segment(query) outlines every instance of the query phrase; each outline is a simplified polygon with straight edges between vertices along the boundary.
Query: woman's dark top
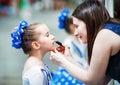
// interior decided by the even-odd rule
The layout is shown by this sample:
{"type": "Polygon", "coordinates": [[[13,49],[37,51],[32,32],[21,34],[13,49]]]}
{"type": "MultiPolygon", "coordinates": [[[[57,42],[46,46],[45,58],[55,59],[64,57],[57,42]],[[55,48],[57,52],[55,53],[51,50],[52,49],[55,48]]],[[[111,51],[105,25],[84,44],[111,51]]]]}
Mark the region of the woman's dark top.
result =
{"type": "MultiPolygon", "coordinates": [[[[111,56],[109,62],[106,72],[107,77],[111,78],[118,81],[120,84],[120,51],[115,54],[116,55],[111,56]]],[[[120,36],[120,24],[107,23],[107,25],[106,23],[103,29],[107,29],[112,31],[120,36]]],[[[114,39],[113,38],[113,40],[114,40],[114,39]]]]}

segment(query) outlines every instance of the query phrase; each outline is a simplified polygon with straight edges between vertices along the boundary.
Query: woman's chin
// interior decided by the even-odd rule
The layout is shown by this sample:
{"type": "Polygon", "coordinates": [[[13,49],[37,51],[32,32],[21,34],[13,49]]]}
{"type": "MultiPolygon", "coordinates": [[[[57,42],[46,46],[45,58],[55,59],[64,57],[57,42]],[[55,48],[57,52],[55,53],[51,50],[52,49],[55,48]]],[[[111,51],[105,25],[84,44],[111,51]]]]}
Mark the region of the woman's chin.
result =
{"type": "Polygon", "coordinates": [[[83,41],[83,44],[87,44],[86,40],[84,43],[83,41]]]}

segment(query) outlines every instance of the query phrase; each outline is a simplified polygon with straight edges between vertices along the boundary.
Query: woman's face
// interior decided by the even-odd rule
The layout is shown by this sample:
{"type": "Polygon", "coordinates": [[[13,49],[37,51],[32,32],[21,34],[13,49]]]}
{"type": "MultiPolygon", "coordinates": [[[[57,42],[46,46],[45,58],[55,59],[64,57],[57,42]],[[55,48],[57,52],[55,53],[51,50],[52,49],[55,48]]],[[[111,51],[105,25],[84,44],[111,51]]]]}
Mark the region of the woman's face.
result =
{"type": "Polygon", "coordinates": [[[81,20],[76,19],[78,18],[73,17],[73,24],[75,25],[75,29],[74,34],[76,36],[80,39],[81,39],[84,44],[88,43],[87,42],[87,37],[86,24],[81,20]]]}
{"type": "Polygon", "coordinates": [[[54,45],[55,41],[55,37],[51,34],[50,33],[48,27],[46,25],[42,25],[42,26],[36,28],[36,31],[41,33],[40,34],[40,35],[38,39],[39,42],[42,50],[47,51],[54,51],[55,47],[54,45]]]}

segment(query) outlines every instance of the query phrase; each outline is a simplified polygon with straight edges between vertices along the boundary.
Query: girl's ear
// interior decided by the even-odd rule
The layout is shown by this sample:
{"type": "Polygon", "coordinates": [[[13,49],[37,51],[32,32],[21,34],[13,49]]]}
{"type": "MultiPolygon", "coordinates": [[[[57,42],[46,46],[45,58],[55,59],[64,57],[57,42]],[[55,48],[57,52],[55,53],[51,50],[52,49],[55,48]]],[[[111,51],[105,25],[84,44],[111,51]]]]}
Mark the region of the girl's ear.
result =
{"type": "Polygon", "coordinates": [[[32,48],[37,49],[41,48],[40,47],[40,43],[36,42],[38,41],[33,41],[32,44],[32,48]]]}

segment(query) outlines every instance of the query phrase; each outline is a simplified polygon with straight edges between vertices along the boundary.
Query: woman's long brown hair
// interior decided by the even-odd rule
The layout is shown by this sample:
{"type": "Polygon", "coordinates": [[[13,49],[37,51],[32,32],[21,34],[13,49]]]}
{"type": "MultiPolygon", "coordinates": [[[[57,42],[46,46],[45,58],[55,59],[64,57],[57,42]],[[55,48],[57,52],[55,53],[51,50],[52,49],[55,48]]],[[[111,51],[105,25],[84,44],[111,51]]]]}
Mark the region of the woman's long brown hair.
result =
{"type": "Polygon", "coordinates": [[[90,65],[90,62],[92,53],[93,45],[96,37],[99,31],[101,30],[105,23],[109,22],[113,22],[115,21],[116,23],[116,20],[113,20],[110,16],[108,12],[102,3],[96,0],[90,0],[86,1],[78,6],[74,11],[72,15],[73,16],[80,20],[81,20],[86,24],[87,36],[88,52],[88,61],[90,65]]]}

